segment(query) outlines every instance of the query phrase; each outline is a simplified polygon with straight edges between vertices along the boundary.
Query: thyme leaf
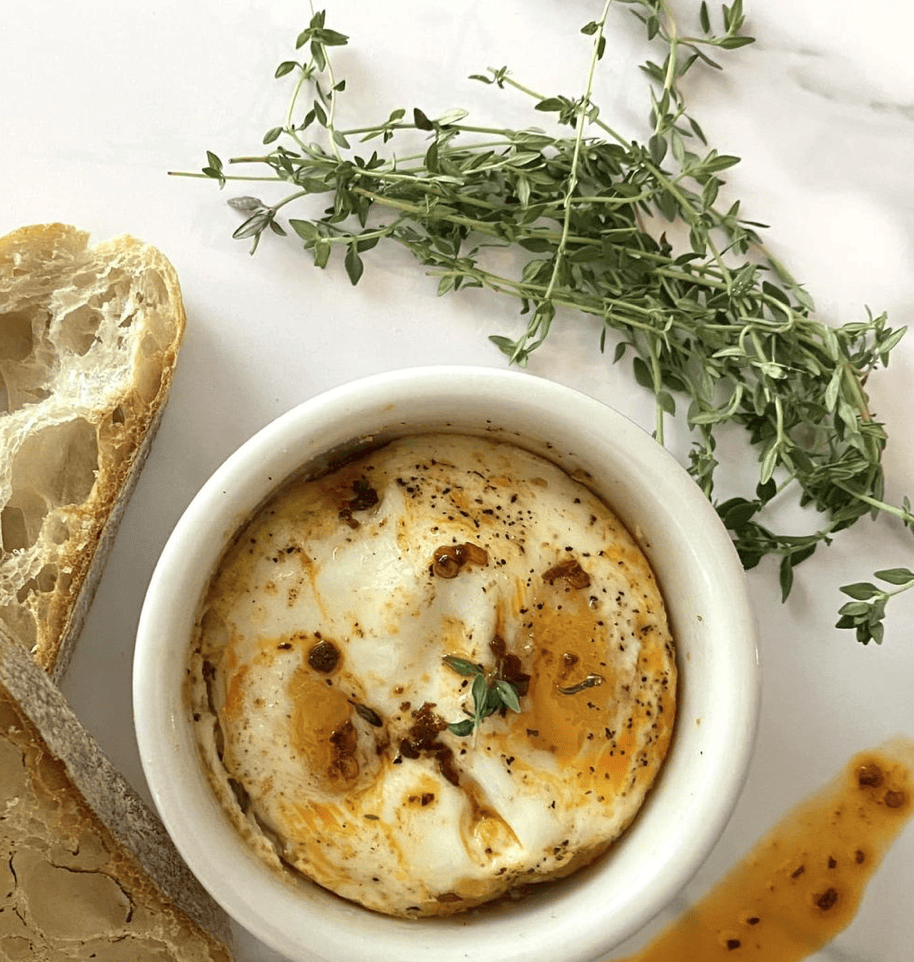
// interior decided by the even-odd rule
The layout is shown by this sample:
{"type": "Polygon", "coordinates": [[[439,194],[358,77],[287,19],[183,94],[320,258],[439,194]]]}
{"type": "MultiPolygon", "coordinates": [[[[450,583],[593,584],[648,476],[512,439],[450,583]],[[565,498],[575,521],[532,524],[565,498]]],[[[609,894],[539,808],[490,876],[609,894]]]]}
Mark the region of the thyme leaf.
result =
{"type": "MultiPolygon", "coordinates": [[[[290,185],[288,196],[270,205],[245,195],[234,203],[246,217],[233,236],[250,241],[252,253],[265,233],[288,233],[277,219],[284,206],[320,196],[325,206],[318,215],[289,218],[288,226],[320,269],[338,253],[353,285],[363,277],[366,252],[382,242],[400,244],[436,279],[440,295],[476,287],[515,299],[526,326],[517,334],[494,334],[490,340],[513,364],[523,366],[547,338],[556,319],[590,314],[601,322],[600,351],[612,348],[612,364],[628,359],[635,382],[655,396],[654,437],[663,445],[669,424],[685,425],[691,438],[686,468],[719,512],[746,570],[769,558],[778,563],[782,598],[790,596],[796,567],[861,519],[886,513],[914,532],[911,502],[886,503],[881,458],[887,435],[869,409],[865,386],[869,374],[886,365],[905,329],[891,329],[885,313],[837,326],[818,319],[811,296],[762,242],[762,224],[744,217],[739,200],[723,202],[724,177],[740,159],[711,147],[685,99],[683,79],[694,68],[722,69],[721,55],[749,44],[742,0],[723,5],[717,18],[702,1],[695,34],[683,33],[665,0],[618,0],[641,21],[659,56],[639,65],[649,84],[649,125],[642,143],[623,136],[610,125],[592,98],[595,73],[605,52],[609,0],[598,17],[581,28],[592,46],[583,93],[576,97],[543,94],[517,80],[506,67],[490,68],[470,79],[529,99],[537,121],[545,115],[569,134],[472,125],[461,108],[433,118],[418,107],[393,109],[378,123],[346,129],[337,124],[336,104],[346,85],[334,76],[330,49],[347,44],[348,37],[326,27],[324,11],[315,14],[294,45],[308,56],[281,62],[275,76],[292,87],[284,123],[265,133],[265,152],[223,160],[210,150],[201,171],[178,173],[217,181],[278,181],[290,185]],[[757,483],[739,492],[718,459],[718,439],[731,425],[740,427],[758,465],[757,483]],[[775,525],[775,507],[789,497],[814,522],[800,534],[775,525]],[[384,149],[402,133],[425,135],[424,150],[397,156],[384,149]],[[523,265],[512,274],[493,255],[507,247],[522,256],[523,265]]],[[[881,643],[886,602],[912,585],[911,581],[842,606],[837,627],[854,629],[859,641],[881,643]]]]}
{"type": "Polygon", "coordinates": [[[896,568],[876,571],[874,577],[894,587],[892,591],[868,582],[861,582],[842,586],[841,591],[853,600],[842,605],[838,612],[840,617],[835,627],[854,630],[859,641],[865,644],[872,640],[880,644],[884,634],[884,620],[887,603],[891,597],[914,587],[914,571],[904,568],[896,568]]]}
{"type": "Polygon", "coordinates": [[[458,736],[466,736],[477,730],[484,719],[497,712],[503,715],[509,710],[519,713],[521,710],[518,691],[514,684],[502,678],[488,675],[482,666],[455,656],[445,656],[443,660],[445,664],[460,675],[473,678],[471,690],[473,702],[473,711],[471,717],[447,725],[448,731],[458,736]]]}

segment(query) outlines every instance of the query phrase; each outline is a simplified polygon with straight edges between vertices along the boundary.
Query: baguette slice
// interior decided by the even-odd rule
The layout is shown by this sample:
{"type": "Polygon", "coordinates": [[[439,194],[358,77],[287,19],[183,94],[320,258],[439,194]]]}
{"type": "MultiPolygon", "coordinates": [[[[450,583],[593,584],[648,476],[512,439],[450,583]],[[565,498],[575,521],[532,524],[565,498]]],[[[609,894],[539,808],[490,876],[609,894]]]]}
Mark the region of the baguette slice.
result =
{"type": "Polygon", "coordinates": [[[61,962],[230,962],[227,920],[185,866],[158,819],[126,783],[75,717],[59,690],[23,647],[0,632],[0,959],[61,962]]]}
{"type": "Polygon", "coordinates": [[[56,681],[63,675],[93,596],[122,513],[146,457],[167,400],[186,319],[178,280],[172,265],[156,248],[125,235],[90,247],[87,233],[64,224],[24,227],[0,239],[0,626],[28,650],[56,681]]]}

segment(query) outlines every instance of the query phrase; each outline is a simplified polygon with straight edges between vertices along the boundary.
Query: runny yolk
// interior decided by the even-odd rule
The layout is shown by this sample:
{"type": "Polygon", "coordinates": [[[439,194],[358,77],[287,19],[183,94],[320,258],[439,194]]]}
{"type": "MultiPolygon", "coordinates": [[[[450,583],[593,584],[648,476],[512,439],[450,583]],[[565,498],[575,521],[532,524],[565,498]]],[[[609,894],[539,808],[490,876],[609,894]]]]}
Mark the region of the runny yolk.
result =
{"type": "Polygon", "coordinates": [[[864,889],[891,844],[914,811],[914,740],[900,737],[881,747],[855,755],[838,778],[790,812],[718,885],[645,948],[619,962],[797,962],[823,947],[851,922],[861,902],[864,889]]]}
{"type": "Polygon", "coordinates": [[[347,726],[351,726],[352,708],[345,694],[339,688],[328,686],[324,678],[305,665],[297,671],[289,689],[294,698],[294,714],[292,730],[296,748],[302,758],[307,759],[307,769],[325,779],[325,788],[334,791],[344,791],[359,773],[355,758],[348,752],[345,743],[347,726]]]}
{"type": "Polygon", "coordinates": [[[586,593],[574,591],[563,596],[561,610],[547,603],[533,617],[533,636],[536,644],[529,693],[530,710],[523,720],[534,746],[554,753],[558,761],[566,764],[579,753],[589,732],[603,729],[608,706],[612,703],[613,684],[602,659],[603,630],[597,625],[598,615],[587,607],[586,593]],[[601,683],[573,694],[565,694],[561,691],[580,683],[590,675],[600,675],[601,683]]]}

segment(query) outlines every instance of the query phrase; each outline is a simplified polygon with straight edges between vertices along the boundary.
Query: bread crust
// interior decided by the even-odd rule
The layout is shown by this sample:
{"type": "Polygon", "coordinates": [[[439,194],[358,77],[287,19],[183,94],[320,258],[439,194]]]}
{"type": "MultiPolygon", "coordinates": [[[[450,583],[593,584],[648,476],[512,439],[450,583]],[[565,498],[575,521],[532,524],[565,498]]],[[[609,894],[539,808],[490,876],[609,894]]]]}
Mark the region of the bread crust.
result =
{"type": "Polygon", "coordinates": [[[158,249],[126,234],[90,247],[88,232],[58,223],[24,227],[0,239],[0,623],[56,681],[64,674],[99,581],[119,522],[149,451],[167,403],[186,320],[179,281],[173,266],[158,249]]]}
{"type": "Polygon", "coordinates": [[[57,687],[19,644],[0,633],[0,870],[9,867],[8,885],[0,887],[0,912],[14,927],[0,926],[0,958],[49,958],[74,960],[109,957],[103,950],[119,952],[119,957],[155,962],[231,962],[227,920],[185,867],[158,819],[122,778],[78,720],[57,687]]]}

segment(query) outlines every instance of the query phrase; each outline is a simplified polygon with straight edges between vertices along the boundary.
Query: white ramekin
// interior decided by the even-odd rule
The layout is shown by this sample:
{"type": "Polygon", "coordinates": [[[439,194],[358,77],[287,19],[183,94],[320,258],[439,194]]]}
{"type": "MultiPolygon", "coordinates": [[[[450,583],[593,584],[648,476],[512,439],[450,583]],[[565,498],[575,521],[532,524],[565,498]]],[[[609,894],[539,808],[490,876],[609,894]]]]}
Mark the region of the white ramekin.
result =
{"type": "Polygon", "coordinates": [[[152,577],[139,625],[134,670],[136,732],[147,781],[163,821],[188,865],[221,906],[260,940],[300,962],[466,962],[590,962],[633,934],[674,898],[704,860],[721,833],[741,791],[754,741],[759,699],[759,676],[754,625],[741,566],[728,536],[710,504],[678,463],[644,431],[599,401],[524,372],[462,367],[406,369],[367,378],[314,397],[267,426],[227,459],[198,493],[172,532],[152,577]],[[288,887],[254,856],[223,815],[198,761],[185,692],[186,659],[199,599],[224,548],[242,521],[289,475],[351,444],[433,429],[483,433],[527,446],[571,471],[584,474],[636,536],[655,569],[665,597],[677,643],[680,674],[678,718],[672,747],[661,776],[631,829],[599,863],[529,898],[444,919],[398,920],[372,913],[316,887],[288,887]]]}

